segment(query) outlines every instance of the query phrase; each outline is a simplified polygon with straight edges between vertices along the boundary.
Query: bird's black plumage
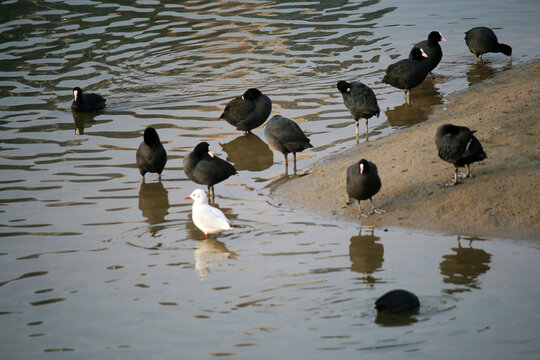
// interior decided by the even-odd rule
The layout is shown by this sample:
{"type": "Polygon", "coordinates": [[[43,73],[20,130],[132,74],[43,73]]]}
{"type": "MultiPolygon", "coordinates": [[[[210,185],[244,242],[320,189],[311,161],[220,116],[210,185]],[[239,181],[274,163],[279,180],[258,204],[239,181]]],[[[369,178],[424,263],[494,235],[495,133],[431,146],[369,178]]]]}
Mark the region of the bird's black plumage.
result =
{"type": "MultiPolygon", "coordinates": [[[[440,62],[442,58],[443,53],[441,47],[439,43],[441,41],[445,42],[446,41],[439,31],[432,31],[428,36],[427,40],[420,41],[413,46],[413,48],[419,48],[423,50],[426,54],[431,62],[430,67],[431,72],[440,62]]],[[[412,48],[409,54],[409,59],[413,59],[412,48]]]]}
{"type": "Polygon", "coordinates": [[[367,125],[368,119],[374,116],[379,116],[380,110],[375,94],[371,88],[361,82],[357,81],[349,82],[341,80],[337,82],[337,87],[341,94],[345,105],[355,120],[356,126],[356,134],[358,140],[358,123],[361,117],[366,119],[366,139],[367,137],[367,125]]]}
{"type": "Polygon", "coordinates": [[[199,184],[207,185],[209,192],[213,195],[213,186],[225,180],[237,172],[233,165],[226,161],[214,155],[210,150],[210,145],[206,142],[201,142],[196,146],[192,152],[185,157],[183,161],[184,171],[188,178],[199,184]]]}
{"type": "MultiPolygon", "coordinates": [[[[377,166],[372,162],[362,158],[360,161],[348,167],[347,172],[346,187],[348,195],[350,199],[356,199],[358,202],[360,214],[366,216],[368,215],[362,211],[360,204],[362,200],[370,200],[373,205],[372,198],[374,195],[378,193],[382,185],[381,180],[378,174],[377,166]]],[[[378,212],[382,212],[381,210],[377,210],[374,205],[372,210],[378,212]]]]}
{"type": "Polygon", "coordinates": [[[386,293],[377,299],[375,303],[375,307],[378,312],[393,314],[416,311],[420,308],[420,303],[418,297],[414,294],[406,290],[396,289],[398,290],[392,290],[386,293]]]}
{"type": "Polygon", "coordinates": [[[466,127],[449,124],[444,124],[439,127],[436,132],[435,141],[439,157],[443,160],[454,165],[455,169],[454,179],[454,183],[457,183],[457,168],[465,166],[467,169],[467,176],[469,176],[469,165],[475,162],[484,160],[487,156],[478,140],[474,135],[475,132],[466,127]]]}
{"type": "Polygon", "coordinates": [[[404,90],[405,90],[405,98],[407,98],[407,92],[413,88],[421,84],[427,76],[430,70],[431,63],[426,54],[420,48],[415,48],[411,51],[412,55],[412,59],[404,59],[392,64],[387,67],[385,76],[383,78],[382,82],[404,90]]]}
{"type": "Polygon", "coordinates": [[[105,107],[106,99],[99,95],[92,93],[85,94],[78,86],[73,89],[73,101],[71,107],[72,111],[81,112],[89,112],[101,110],[105,107]]]}
{"type": "Polygon", "coordinates": [[[167,161],[167,154],[155,129],[151,127],[147,127],[144,132],[143,141],[140,145],[136,153],[136,159],[137,165],[142,176],[144,177],[147,172],[154,173],[158,173],[160,177],[167,161]]]}
{"type": "Polygon", "coordinates": [[[303,132],[296,122],[280,115],[274,115],[268,122],[264,131],[265,136],[271,147],[284,154],[286,165],[288,164],[287,157],[288,153],[293,153],[295,171],[296,169],[296,153],[313,147],[310,143],[310,141],[303,132]]]}
{"type": "Polygon", "coordinates": [[[261,91],[255,88],[250,88],[243,95],[232,100],[228,103],[220,117],[220,119],[224,119],[239,130],[246,132],[249,132],[254,129],[263,124],[271,113],[272,104],[270,98],[262,93],[261,91]]]}
{"type": "Polygon", "coordinates": [[[508,45],[499,43],[496,35],[490,28],[484,27],[476,27],[469,30],[465,34],[465,40],[468,47],[477,58],[478,63],[484,53],[493,52],[495,53],[500,52],[509,57],[510,61],[512,60],[512,48],[508,45]]]}

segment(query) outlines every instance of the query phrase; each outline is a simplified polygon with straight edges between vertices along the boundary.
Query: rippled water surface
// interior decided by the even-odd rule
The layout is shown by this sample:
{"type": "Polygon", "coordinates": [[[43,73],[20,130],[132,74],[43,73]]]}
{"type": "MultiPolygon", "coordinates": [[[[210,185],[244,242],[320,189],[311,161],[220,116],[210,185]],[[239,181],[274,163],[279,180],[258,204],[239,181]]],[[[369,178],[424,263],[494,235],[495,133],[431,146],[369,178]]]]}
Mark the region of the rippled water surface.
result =
{"type": "Polygon", "coordinates": [[[465,89],[511,67],[503,54],[488,54],[480,65],[464,44],[464,31],[481,24],[495,28],[500,40],[513,46],[514,65],[540,56],[538,1],[436,2],[360,1],[183,1],[176,4],[155,1],[113,2],[87,1],[6,1],[1,2],[0,27],[0,309],[2,358],[133,358],[148,359],[233,357],[246,359],[388,357],[468,358],[474,352],[484,358],[537,358],[540,351],[538,244],[507,240],[463,237],[397,229],[369,229],[283,207],[269,194],[271,185],[286,180],[283,156],[267,148],[261,127],[246,137],[219,118],[227,101],[256,86],[273,99],[273,112],[297,120],[315,147],[298,155],[299,173],[308,172],[319,158],[355,146],[354,124],[334,84],[340,79],[360,80],[375,89],[382,115],[369,121],[370,141],[428,119],[434,105],[444,104],[448,95],[465,89]],[[235,229],[208,241],[191,222],[191,202],[183,198],[198,186],[187,179],[182,168],[182,158],[200,141],[209,141],[215,153],[234,163],[240,174],[216,186],[216,203],[235,224],[235,229]],[[434,75],[413,91],[411,106],[403,103],[403,92],[380,83],[386,66],[407,55],[413,43],[425,39],[431,30],[439,30],[448,41],[442,45],[444,56],[434,75]],[[161,183],[151,174],[143,184],[135,164],[135,153],[147,125],[156,127],[169,156],[161,183]],[[372,307],[376,298],[394,287],[415,291],[423,304],[418,314],[403,318],[379,318],[372,307]],[[108,98],[106,110],[93,114],[74,114],[70,112],[71,90],[75,85],[108,98]]]}

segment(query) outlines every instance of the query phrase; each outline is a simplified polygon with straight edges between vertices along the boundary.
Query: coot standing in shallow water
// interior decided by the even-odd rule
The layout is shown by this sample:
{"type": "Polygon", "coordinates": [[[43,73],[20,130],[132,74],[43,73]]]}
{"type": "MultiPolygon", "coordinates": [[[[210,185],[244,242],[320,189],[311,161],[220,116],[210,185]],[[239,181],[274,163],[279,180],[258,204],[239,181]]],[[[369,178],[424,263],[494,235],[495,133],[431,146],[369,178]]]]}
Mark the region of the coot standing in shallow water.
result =
{"type": "Polygon", "coordinates": [[[407,93],[413,88],[421,84],[427,76],[430,70],[431,63],[426,54],[422,49],[417,48],[413,48],[411,52],[412,56],[412,59],[404,59],[390,65],[388,67],[382,81],[395,87],[405,90],[405,102],[407,102],[407,93]]]}
{"type": "Polygon", "coordinates": [[[192,208],[192,220],[198,229],[199,228],[205,235],[206,240],[209,234],[214,234],[215,238],[219,232],[231,229],[230,223],[222,211],[208,204],[208,199],[204,191],[200,189],[196,189],[188,196],[185,198],[194,200],[192,208]]]}
{"type": "Polygon", "coordinates": [[[397,289],[398,290],[393,290],[386,293],[376,300],[375,305],[377,311],[390,314],[396,314],[406,312],[412,312],[418,310],[420,306],[419,298],[414,294],[410,292],[405,290],[397,289]]]}
{"type": "MultiPolygon", "coordinates": [[[[443,54],[439,42],[446,42],[446,39],[442,36],[440,32],[436,31],[432,31],[428,36],[427,40],[420,41],[412,47],[414,48],[420,48],[425,52],[429,59],[431,63],[430,68],[431,73],[440,62],[443,54]]],[[[413,59],[412,48],[409,54],[409,59],[413,59]]]]}
{"type": "Polygon", "coordinates": [[[72,111],[81,112],[88,112],[97,111],[103,109],[105,106],[106,99],[99,95],[94,93],[84,94],[80,87],[74,87],[73,90],[73,101],[71,107],[72,111]]]}
{"type": "Polygon", "coordinates": [[[367,161],[366,159],[362,159],[358,162],[348,167],[347,172],[346,188],[349,199],[347,206],[351,205],[352,199],[356,199],[358,202],[358,206],[359,214],[365,217],[374,213],[383,214],[384,210],[376,209],[372,199],[373,196],[378,193],[382,185],[376,166],[373,162],[367,161]],[[363,212],[361,206],[361,201],[369,199],[373,208],[371,212],[367,213],[363,212]]]}
{"type": "Polygon", "coordinates": [[[167,154],[155,129],[151,127],[147,127],[144,132],[143,142],[140,145],[136,153],[136,161],[144,182],[144,177],[147,172],[154,173],[158,173],[160,181],[161,179],[161,174],[167,161],[167,154]]]}
{"type": "Polygon", "coordinates": [[[270,98],[262,93],[261,91],[255,88],[252,88],[245,91],[243,95],[230,101],[226,106],[219,119],[224,119],[229,123],[245,133],[247,133],[263,124],[271,113],[272,104],[270,98]]]}
{"type": "Polygon", "coordinates": [[[216,156],[214,156],[210,149],[210,145],[206,142],[201,142],[195,147],[193,151],[184,158],[183,163],[184,171],[188,178],[199,184],[207,185],[209,194],[214,201],[214,185],[224,180],[237,173],[233,165],[226,161],[216,156]]]}
{"type": "Polygon", "coordinates": [[[472,131],[468,128],[463,126],[457,126],[450,124],[444,124],[437,129],[435,141],[439,157],[443,160],[454,165],[455,169],[453,178],[451,182],[444,185],[451,186],[458,183],[458,167],[466,167],[466,172],[465,177],[470,177],[470,163],[484,160],[487,156],[477,138],[473,134],[477,131],[472,131]]]}
{"type": "Polygon", "coordinates": [[[343,99],[345,105],[350,112],[354,119],[356,124],[356,134],[357,144],[359,141],[359,122],[360,118],[365,118],[366,128],[366,142],[368,139],[368,119],[375,115],[379,116],[380,111],[376,97],[372,89],[366,85],[358,81],[348,82],[342,80],[337,82],[337,89],[341,92],[343,99]]]}
{"type": "Polygon", "coordinates": [[[274,115],[267,124],[264,131],[265,136],[270,145],[270,146],[284,154],[285,158],[286,172],[288,167],[288,161],[287,157],[288,153],[293,153],[294,163],[294,171],[296,174],[296,153],[313,147],[310,142],[296,122],[280,115],[274,115]]]}
{"type": "Polygon", "coordinates": [[[496,35],[490,28],[484,27],[476,27],[469,30],[465,33],[465,41],[470,50],[477,58],[477,62],[480,62],[484,53],[493,52],[495,53],[500,52],[509,57],[509,62],[512,62],[512,48],[508,45],[499,43],[496,35]]]}

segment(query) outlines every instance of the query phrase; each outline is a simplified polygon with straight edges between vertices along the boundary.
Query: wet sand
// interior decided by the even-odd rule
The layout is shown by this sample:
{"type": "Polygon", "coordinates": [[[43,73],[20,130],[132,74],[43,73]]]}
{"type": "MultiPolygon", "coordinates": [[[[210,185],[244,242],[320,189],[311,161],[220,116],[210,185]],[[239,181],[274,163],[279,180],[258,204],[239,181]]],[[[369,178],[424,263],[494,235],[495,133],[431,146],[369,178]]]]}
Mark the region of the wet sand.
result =
{"type": "MultiPolygon", "coordinates": [[[[492,78],[448,98],[447,104],[437,106],[427,121],[381,139],[362,143],[342,153],[325,158],[313,165],[305,176],[295,176],[275,189],[273,195],[275,200],[288,206],[376,227],[393,226],[438,231],[443,233],[506,238],[540,240],[540,131],[540,60],[523,64],[515,65],[492,78]],[[477,131],[476,135],[488,155],[488,159],[471,165],[472,178],[463,179],[456,187],[440,187],[442,183],[450,181],[454,167],[438,158],[434,140],[437,127],[445,123],[465,126],[477,131]],[[377,207],[387,211],[384,215],[375,214],[367,218],[359,218],[357,209],[342,208],[346,201],[346,168],[363,157],[377,164],[382,182],[382,189],[373,199],[377,207]]],[[[372,209],[367,200],[361,206],[372,209]]]]}

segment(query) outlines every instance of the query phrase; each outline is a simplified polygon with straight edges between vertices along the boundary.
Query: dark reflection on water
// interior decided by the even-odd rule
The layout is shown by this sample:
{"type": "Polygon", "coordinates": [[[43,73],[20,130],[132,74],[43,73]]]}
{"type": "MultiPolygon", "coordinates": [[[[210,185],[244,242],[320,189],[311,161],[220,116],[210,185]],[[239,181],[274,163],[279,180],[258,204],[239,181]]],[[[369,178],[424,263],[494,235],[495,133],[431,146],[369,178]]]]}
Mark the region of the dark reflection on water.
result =
{"type": "Polygon", "coordinates": [[[460,237],[458,235],[458,247],[450,249],[454,252],[447,255],[443,255],[444,260],[440,264],[440,271],[443,276],[444,283],[457,285],[456,287],[444,289],[444,292],[450,294],[463,292],[481,288],[480,284],[479,277],[487,272],[490,268],[491,259],[492,255],[483,250],[472,247],[474,240],[483,240],[478,238],[464,238],[469,243],[465,246],[462,246],[460,237]]]}
{"type": "Polygon", "coordinates": [[[222,148],[227,154],[226,160],[233,163],[237,171],[245,170],[254,171],[261,171],[267,169],[273,165],[273,153],[267,144],[256,135],[252,133],[247,133],[249,134],[239,136],[232,140],[226,143],[220,144],[222,148]]]}
{"type": "Polygon", "coordinates": [[[497,73],[496,69],[492,67],[489,63],[482,62],[478,63],[470,64],[466,74],[469,87],[477,84],[492,77],[497,73]]]}
{"type": "Polygon", "coordinates": [[[100,114],[96,112],[94,113],[73,112],[72,114],[75,126],[75,135],[83,135],[85,129],[89,128],[93,125],[100,123],[93,119],[100,114]]]}
{"type": "Polygon", "coordinates": [[[376,324],[387,327],[395,327],[412,325],[418,321],[415,316],[419,312],[417,311],[414,312],[397,314],[378,313],[375,321],[376,324]]]}
{"type": "Polygon", "coordinates": [[[165,224],[163,224],[165,218],[169,213],[168,211],[170,206],[167,191],[161,182],[147,183],[142,181],[139,191],[139,208],[149,224],[150,224],[150,231],[153,237],[161,230],[165,228],[165,224]],[[162,225],[155,226],[158,224],[162,224],[162,225]]]}
{"type": "Polygon", "coordinates": [[[372,284],[376,282],[376,278],[371,275],[378,270],[381,269],[384,261],[384,246],[379,242],[381,238],[374,235],[374,229],[361,229],[359,234],[350,238],[349,252],[349,256],[351,263],[351,270],[363,274],[363,281],[366,283],[372,284]]]}
{"type": "Polygon", "coordinates": [[[435,84],[429,75],[422,84],[412,90],[415,92],[410,103],[405,103],[385,111],[385,114],[390,125],[396,127],[406,127],[426,121],[431,113],[433,106],[442,104],[444,99],[435,86],[435,84]]]}

